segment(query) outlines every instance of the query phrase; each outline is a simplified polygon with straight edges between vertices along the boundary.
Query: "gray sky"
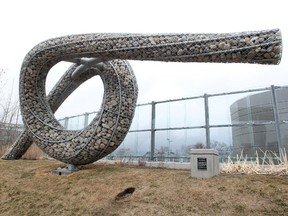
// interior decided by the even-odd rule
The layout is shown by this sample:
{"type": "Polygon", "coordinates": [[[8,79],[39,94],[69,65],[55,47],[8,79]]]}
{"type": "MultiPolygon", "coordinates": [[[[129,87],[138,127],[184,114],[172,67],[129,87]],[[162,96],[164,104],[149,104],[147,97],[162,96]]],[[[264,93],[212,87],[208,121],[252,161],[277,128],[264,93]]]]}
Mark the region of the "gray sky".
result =
{"type": "MultiPolygon", "coordinates": [[[[0,2],[1,14],[0,67],[7,70],[6,96],[13,88],[15,99],[18,95],[18,83],[20,68],[24,57],[28,51],[41,41],[51,38],[70,34],[112,32],[145,33],[213,33],[248,31],[281,28],[283,41],[283,52],[281,64],[276,66],[240,64],[175,63],[129,61],[136,75],[139,87],[139,103],[176,98],[201,95],[207,93],[225,92],[277,85],[287,85],[287,72],[288,66],[287,59],[288,17],[287,8],[282,0],[269,1],[265,0],[250,0],[232,1],[227,0],[195,1],[187,0],[167,1],[146,0],[142,1],[124,0],[107,0],[103,1],[87,0],[80,1],[72,0],[52,0],[48,1],[26,0],[4,0],[0,2]]],[[[96,78],[87,82],[69,98],[57,112],[56,117],[61,117],[78,114],[95,110],[99,107],[102,91],[101,81],[96,78]],[[84,99],[85,92],[96,92],[88,94],[84,99]]],[[[60,64],[55,67],[48,76],[47,85],[48,91],[66,69],[67,64],[60,64]]]]}

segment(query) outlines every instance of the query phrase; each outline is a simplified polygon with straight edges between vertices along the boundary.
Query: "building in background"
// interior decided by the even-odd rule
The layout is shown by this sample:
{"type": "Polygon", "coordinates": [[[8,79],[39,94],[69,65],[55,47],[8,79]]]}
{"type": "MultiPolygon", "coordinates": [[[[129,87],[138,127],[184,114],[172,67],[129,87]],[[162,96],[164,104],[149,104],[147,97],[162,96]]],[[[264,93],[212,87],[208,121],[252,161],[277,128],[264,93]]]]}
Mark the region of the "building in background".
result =
{"type": "Polygon", "coordinates": [[[276,99],[276,103],[278,111],[279,121],[279,126],[280,142],[278,144],[275,120],[273,103],[273,99],[271,91],[267,91],[249,96],[236,101],[230,106],[231,122],[233,124],[243,124],[239,126],[232,128],[233,146],[234,154],[241,154],[242,150],[244,156],[253,157],[255,156],[256,150],[261,155],[264,151],[269,150],[275,152],[279,152],[279,146],[288,149],[288,124],[282,124],[288,120],[288,88],[280,88],[275,90],[276,99]]]}

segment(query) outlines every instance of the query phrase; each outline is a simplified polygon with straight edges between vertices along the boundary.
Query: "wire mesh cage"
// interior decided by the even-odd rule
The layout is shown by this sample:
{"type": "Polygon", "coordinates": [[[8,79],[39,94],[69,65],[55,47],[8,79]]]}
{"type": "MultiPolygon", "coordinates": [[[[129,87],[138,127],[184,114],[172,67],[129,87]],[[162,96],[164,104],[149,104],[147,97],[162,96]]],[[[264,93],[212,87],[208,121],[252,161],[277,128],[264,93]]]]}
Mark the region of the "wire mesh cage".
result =
{"type": "Polygon", "coordinates": [[[20,75],[20,101],[22,114],[26,129],[8,152],[4,155],[3,159],[10,159],[17,158],[24,153],[33,141],[50,156],[64,162],[76,165],[91,163],[105,156],[113,151],[121,144],[129,129],[134,115],[138,90],[136,80],[131,67],[126,60],[142,60],[188,62],[250,63],[265,64],[279,64],[281,57],[281,34],[279,29],[250,32],[210,34],[91,34],[71,35],[47,40],[34,47],[26,56],[23,62],[20,75]],[[100,75],[105,87],[103,103],[100,111],[86,128],[82,130],[66,131],[53,114],[62,103],[75,89],[89,78],[96,75],[100,75]],[[68,61],[74,63],[62,77],[47,97],[45,91],[45,81],[48,73],[52,66],[61,61],[68,61]]]}

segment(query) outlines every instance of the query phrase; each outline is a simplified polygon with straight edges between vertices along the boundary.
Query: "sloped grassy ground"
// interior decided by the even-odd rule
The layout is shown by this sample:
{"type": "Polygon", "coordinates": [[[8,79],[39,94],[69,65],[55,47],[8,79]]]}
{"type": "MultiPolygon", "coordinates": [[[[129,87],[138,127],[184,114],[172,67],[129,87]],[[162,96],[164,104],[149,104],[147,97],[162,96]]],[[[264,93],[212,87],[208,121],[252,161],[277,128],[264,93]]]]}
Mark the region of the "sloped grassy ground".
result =
{"type": "Polygon", "coordinates": [[[48,173],[64,164],[48,160],[29,160],[7,161],[0,160],[0,215],[103,215],[211,215],[287,215],[288,209],[288,176],[219,174],[221,175],[208,179],[195,179],[190,176],[190,171],[123,167],[119,165],[103,165],[95,164],[83,166],[81,170],[68,176],[59,176],[48,173]],[[135,188],[134,193],[128,194],[120,199],[115,200],[115,196],[129,187],[135,188]]]}

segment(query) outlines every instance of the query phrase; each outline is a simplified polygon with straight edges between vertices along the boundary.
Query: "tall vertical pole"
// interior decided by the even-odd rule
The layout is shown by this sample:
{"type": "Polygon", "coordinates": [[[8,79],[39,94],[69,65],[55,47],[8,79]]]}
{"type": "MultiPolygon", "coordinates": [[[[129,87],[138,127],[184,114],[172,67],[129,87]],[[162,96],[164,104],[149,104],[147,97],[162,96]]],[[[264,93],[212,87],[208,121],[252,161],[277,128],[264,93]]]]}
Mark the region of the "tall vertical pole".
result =
{"type": "Polygon", "coordinates": [[[70,118],[66,117],[64,119],[64,128],[67,129],[68,129],[68,123],[69,119],[70,118]]]}
{"type": "MultiPolygon", "coordinates": [[[[250,97],[247,97],[246,103],[247,101],[248,117],[249,118],[248,121],[249,123],[248,128],[249,134],[249,138],[251,145],[252,153],[251,151],[250,154],[253,155],[257,150],[257,149],[255,145],[255,140],[254,131],[253,120],[252,109],[250,97]]],[[[250,150],[247,150],[248,152],[245,152],[243,150],[243,154],[249,154],[249,153],[250,150]]]]}
{"type": "Polygon", "coordinates": [[[155,117],[156,113],[155,112],[156,108],[156,104],[153,100],[151,106],[151,143],[150,160],[153,161],[154,161],[155,157],[155,117]]]}
{"type": "Polygon", "coordinates": [[[279,156],[282,148],[282,146],[281,133],[280,128],[279,113],[276,94],[275,90],[275,86],[273,85],[272,84],[271,89],[272,99],[274,115],[275,123],[275,127],[277,140],[278,146],[279,156]]]}
{"type": "Polygon", "coordinates": [[[209,116],[209,108],[208,95],[206,94],[204,94],[204,98],[205,114],[205,121],[206,137],[206,148],[209,149],[210,147],[210,131],[209,116]]]}
{"type": "Polygon", "coordinates": [[[89,113],[85,113],[84,116],[84,128],[88,126],[88,123],[89,113]]]}

